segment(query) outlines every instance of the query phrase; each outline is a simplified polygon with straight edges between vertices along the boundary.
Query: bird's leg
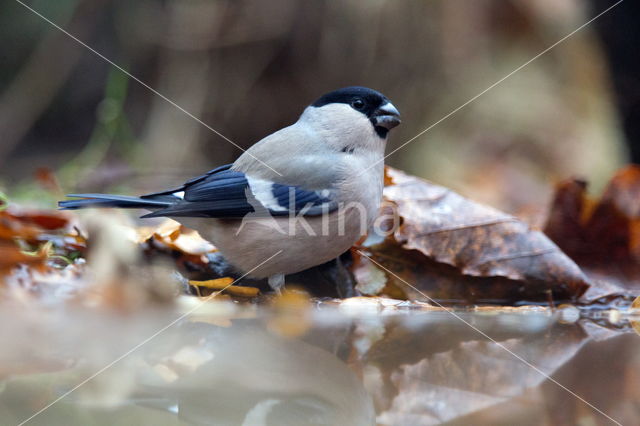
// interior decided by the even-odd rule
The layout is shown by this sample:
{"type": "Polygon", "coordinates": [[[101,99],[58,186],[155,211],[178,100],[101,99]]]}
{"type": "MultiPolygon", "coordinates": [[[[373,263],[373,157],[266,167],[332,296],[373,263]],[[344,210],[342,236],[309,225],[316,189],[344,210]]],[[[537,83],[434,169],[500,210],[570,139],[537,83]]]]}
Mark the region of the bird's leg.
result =
{"type": "Polygon", "coordinates": [[[271,275],[268,279],[268,283],[273,290],[279,295],[281,294],[281,289],[284,287],[285,283],[285,275],[281,273],[279,274],[271,275]]]}
{"type": "Polygon", "coordinates": [[[343,263],[342,255],[335,258],[335,271],[333,275],[336,285],[336,289],[339,297],[344,298],[359,296],[362,294],[356,289],[356,284],[354,275],[350,271],[348,267],[343,263]]]}

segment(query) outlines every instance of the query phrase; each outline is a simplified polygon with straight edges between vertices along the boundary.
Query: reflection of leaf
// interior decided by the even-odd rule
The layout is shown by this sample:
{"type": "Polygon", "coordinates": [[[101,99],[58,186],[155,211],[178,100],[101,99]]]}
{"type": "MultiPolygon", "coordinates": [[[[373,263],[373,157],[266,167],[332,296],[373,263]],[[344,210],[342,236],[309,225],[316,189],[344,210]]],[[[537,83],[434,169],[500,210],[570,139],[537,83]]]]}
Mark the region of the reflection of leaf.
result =
{"type": "MultiPolygon", "coordinates": [[[[576,180],[565,181],[559,185],[554,198],[545,231],[562,249],[587,271],[590,277],[607,282],[593,288],[584,296],[588,300],[616,293],[616,285],[629,289],[640,289],[640,166],[630,166],[621,170],[613,177],[598,203],[591,200],[586,196],[586,183],[576,180]]],[[[623,290],[618,287],[618,292],[623,290]]]]}
{"type": "MultiPolygon", "coordinates": [[[[498,341],[502,347],[492,341],[477,341],[478,334],[466,326],[443,318],[439,324],[436,320],[419,331],[412,329],[396,330],[374,346],[371,361],[378,373],[385,378],[382,393],[388,397],[379,400],[381,411],[377,424],[389,425],[410,424],[429,425],[450,421],[482,409],[508,401],[545,382],[545,376],[508,352],[504,348],[514,352],[549,376],[571,359],[588,340],[578,325],[569,327],[543,325],[541,331],[523,335],[515,331],[505,333],[505,326],[489,322],[485,326],[493,329],[488,333],[502,335],[498,341]],[[427,335],[431,336],[424,343],[412,348],[396,345],[404,340],[416,342],[427,335]],[[508,338],[508,334],[520,336],[508,338]],[[438,348],[428,348],[435,344],[438,348]]],[[[534,313],[527,319],[536,322],[544,318],[534,313]]],[[[518,323],[524,319],[513,319],[518,323]]]]}
{"type": "Polygon", "coordinates": [[[555,299],[576,299],[588,286],[586,278],[576,264],[542,233],[532,229],[516,218],[489,207],[470,201],[447,189],[389,168],[387,173],[392,183],[384,192],[386,199],[396,204],[402,223],[391,238],[368,248],[370,254],[383,265],[432,297],[443,299],[460,299],[470,302],[480,299],[497,303],[513,302],[524,299],[547,301],[551,291],[555,299]]]}

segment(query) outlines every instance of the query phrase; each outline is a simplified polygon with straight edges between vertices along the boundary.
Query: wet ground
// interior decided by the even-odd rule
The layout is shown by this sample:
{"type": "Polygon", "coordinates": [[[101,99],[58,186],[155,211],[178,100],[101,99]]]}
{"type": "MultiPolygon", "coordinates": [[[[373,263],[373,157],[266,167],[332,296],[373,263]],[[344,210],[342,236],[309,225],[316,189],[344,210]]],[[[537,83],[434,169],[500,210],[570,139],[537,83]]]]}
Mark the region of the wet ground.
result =
{"type": "Polygon", "coordinates": [[[637,424],[640,413],[640,337],[634,331],[631,315],[619,310],[580,311],[572,306],[554,310],[538,307],[499,308],[447,311],[422,304],[379,299],[360,299],[313,301],[311,310],[306,301],[266,307],[222,301],[200,304],[195,298],[183,296],[176,308],[126,312],[82,309],[3,309],[0,314],[0,378],[0,425],[134,425],[416,425],[445,424],[564,425],[637,424]]]}

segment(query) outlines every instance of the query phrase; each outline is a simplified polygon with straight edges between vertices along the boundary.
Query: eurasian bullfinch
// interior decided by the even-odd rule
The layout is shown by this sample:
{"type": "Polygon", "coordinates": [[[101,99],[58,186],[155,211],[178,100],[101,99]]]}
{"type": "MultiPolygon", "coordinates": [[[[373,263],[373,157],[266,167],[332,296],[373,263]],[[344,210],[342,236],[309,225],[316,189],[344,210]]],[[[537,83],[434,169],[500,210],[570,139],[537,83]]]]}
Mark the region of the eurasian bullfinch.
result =
{"type": "Polygon", "coordinates": [[[61,209],[76,209],[88,207],[143,208],[152,212],[141,217],[170,217],[197,231],[216,246],[228,262],[241,272],[254,278],[269,278],[269,283],[277,292],[283,286],[285,276],[332,260],[347,250],[366,233],[377,216],[382,197],[384,151],[389,131],[400,123],[399,112],[385,96],[374,90],[363,87],[347,87],[323,95],[304,110],[297,122],[266,137],[247,150],[232,164],[221,166],[188,181],[177,188],[136,197],[100,194],[72,194],[77,200],[60,201],[61,209]]]}

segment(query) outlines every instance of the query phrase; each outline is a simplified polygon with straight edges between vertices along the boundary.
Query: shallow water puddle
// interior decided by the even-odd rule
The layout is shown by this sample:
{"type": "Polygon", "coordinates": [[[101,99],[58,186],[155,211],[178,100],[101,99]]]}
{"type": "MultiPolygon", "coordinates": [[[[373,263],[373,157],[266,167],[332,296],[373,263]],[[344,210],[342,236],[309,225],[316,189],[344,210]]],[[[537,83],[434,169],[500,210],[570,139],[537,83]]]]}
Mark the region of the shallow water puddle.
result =
{"type": "Polygon", "coordinates": [[[313,301],[299,300],[269,307],[235,303],[227,299],[200,304],[196,298],[183,297],[177,308],[128,313],[88,310],[0,311],[0,335],[4,344],[0,364],[3,380],[0,395],[1,425],[20,424],[54,401],[59,400],[26,423],[35,425],[144,424],[289,425],[326,425],[498,424],[608,424],[611,418],[624,424],[633,424],[639,404],[640,338],[633,330],[629,310],[582,310],[569,306],[553,310],[541,307],[493,308],[448,311],[420,303],[371,298],[313,301]]]}

